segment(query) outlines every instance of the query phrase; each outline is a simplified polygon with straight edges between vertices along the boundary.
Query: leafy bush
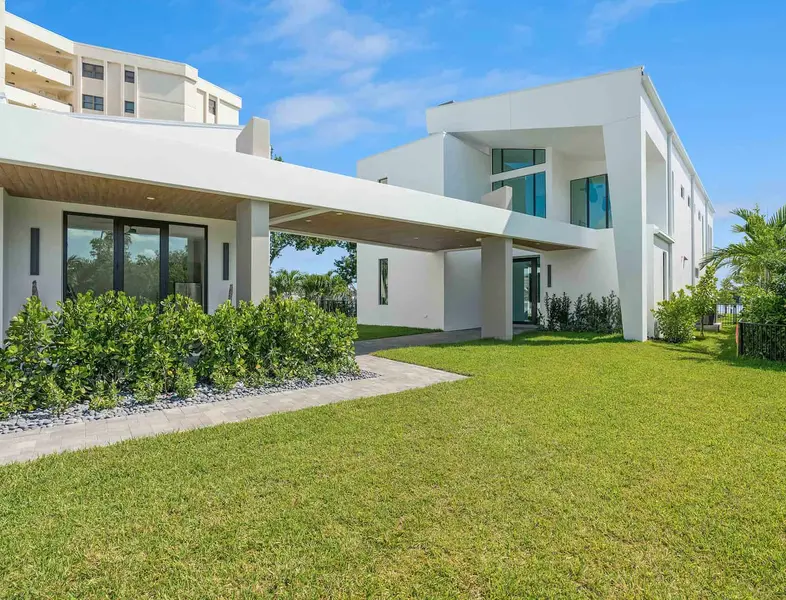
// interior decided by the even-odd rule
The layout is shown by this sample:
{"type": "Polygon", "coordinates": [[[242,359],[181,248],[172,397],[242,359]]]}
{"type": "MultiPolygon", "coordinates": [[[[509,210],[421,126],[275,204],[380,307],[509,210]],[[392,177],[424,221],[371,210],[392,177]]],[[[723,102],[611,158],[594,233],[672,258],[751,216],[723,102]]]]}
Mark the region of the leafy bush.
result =
{"type": "Polygon", "coordinates": [[[267,299],[257,305],[241,302],[237,309],[226,301],[210,316],[197,303],[183,296],[169,297],[158,305],[145,303],[121,293],[110,292],[102,295],[83,294],[60,303],[57,313],[46,308],[37,297],[31,297],[11,323],[0,356],[0,416],[42,407],[63,408],[74,403],[88,401],[95,407],[116,405],[119,391],[133,391],[138,402],[154,402],[160,393],[173,391],[184,398],[192,395],[197,379],[209,381],[222,389],[229,389],[239,381],[255,386],[271,381],[356,371],[353,343],[357,331],[353,320],[342,315],[327,313],[308,300],[267,299]]]}
{"type": "Polygon", "coordinates": [[[656,320],[659,334],[667,343],[682,343],[692,340],[694,336],[696,317],[695,305],[691,296],[685,294],[684,290],[680,290],[668,299],[659,303],[657,308],[653,310],[656,320]]]}
{"type": "Polygon", "coordinates": [[[622,332],[621,306],[618,298],[613,291],[607,296],[603,296],[599,303],[590,293],[586,297],[582,295],[578,297],[571,312],[572,301],[564,292],[562,296],[550,296],[546,293],[545,302],[546,315],[545,328],[554,331],[568,331],[589,332],[605,334],[622,332]]]}

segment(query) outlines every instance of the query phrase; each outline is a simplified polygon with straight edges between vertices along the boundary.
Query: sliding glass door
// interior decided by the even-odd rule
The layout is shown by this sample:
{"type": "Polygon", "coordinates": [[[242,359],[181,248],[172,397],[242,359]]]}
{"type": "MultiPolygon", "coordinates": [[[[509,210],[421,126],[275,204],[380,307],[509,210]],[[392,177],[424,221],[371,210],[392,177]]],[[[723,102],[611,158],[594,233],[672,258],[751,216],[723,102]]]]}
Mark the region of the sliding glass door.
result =
{"type": "Polygon", "coordinates": [[[111,290],[121,291],[147,302],[157,302],[171,294],[186,295],[206,307],[207,255],[207,227],[146,220],[65,213],[64,219],[64,297],[69,298],[88,291],[98,294],[111,290]]]}

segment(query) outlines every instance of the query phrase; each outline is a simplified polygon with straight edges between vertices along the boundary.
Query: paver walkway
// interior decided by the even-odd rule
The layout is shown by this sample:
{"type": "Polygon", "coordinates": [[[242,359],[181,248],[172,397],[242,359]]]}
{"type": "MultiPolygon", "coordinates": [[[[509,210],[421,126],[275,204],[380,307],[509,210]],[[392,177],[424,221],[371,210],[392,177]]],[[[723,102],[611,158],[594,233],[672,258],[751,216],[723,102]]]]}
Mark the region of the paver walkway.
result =
{"type": "Polygon", "coordinates": [[[123,440],[197,428],[232,422],[310,407],[340,402],[346,400],[392,393],[463,379],[460,375],[371,356],[358,356],[357,361],[361,369],[377,373],[380,377],[260,396],[252,396],[213,403],[174,408],[122,417],[0,435],[0,464],[30,460],[47,454],[109,444],[123,440]]]}
{"type": "MultiPolygon", "coordinates": [[[[406,347],[456,343],[474,341],[481,339],[481,328],[473,329],[433,332],[403,336],[359,341],[355,342],[356,353],[360,355],[369,354],[383,350],[406,347]]],[[[527,331],[532,331],[538,328],[534,325],[514,325],[514,335],[527,331]]]]}

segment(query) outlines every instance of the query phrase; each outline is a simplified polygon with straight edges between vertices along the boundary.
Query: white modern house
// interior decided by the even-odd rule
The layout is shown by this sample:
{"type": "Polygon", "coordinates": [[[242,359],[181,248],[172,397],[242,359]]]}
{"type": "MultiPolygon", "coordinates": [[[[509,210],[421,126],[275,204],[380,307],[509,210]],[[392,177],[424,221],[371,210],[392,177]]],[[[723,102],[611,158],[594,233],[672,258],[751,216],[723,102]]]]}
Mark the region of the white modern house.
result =
{"type": "Polygon", "coordinates": [[[228,299],[257,301],[268,295],[270,230],[276,230],[359,242],[359,314],[361,322],[406,324],[448,329],[482,327],[483,337],[511,338],[513,322],[533,318],[539,287],[560,294],[620,292],[626,338],[643,340],[652,329],[649,308],[670,289],[680,288],[696,278],[699,258],[711,239],[712,206],[649,80],[640,68],[512,94],[439,107],[428,112],[429,138],[360,162],[358,179],[270,160],[270,122],[254,117],[243,127],[236,125],[242,100],[202,80],[186,65],[76,44],[5,12],[0,2],[0,135],[0,312],[3,330],[34,291],[50,307],[81,292],[119,290],[153,301],[174,293],[189,296],[211,311],[228,299]],[[135,112],[122,110],[131,101],[135,112]]]}
{"type": "Polygon", "coordinates": [[[363,244],[358,247],[358,318],[361,323],[423,327],[450,330],[482,327],[495,337],[510,338],[512,323],[536,323],[546,294],[566,294],[573,300],[590,292],[596,299],[613,291],[621,299],[625,338],[643,341],[654,334],[655,325],[651,310],[672,292],[697,281],[702,255],[712,246],[714,207],[651,81],[640,66],[626,70],[458,103],[452,102],[427,110],[427,137],[358,161],[357,176],[365,180],[442,195],[464,201],[452,209],[458,212],[480,205],[507,212],[525,234],[494,237],[482,237],[448,248],[433,249],[423,237],[418,250],[363,244]]]}
{"type": "Polygon", "coordinates": [[[0,95],[4,94],[9,103],[52,111],[131,118],[157,119],[204,123],[238,125],[242,103],[239,97],[199,77],[197,69],[187,64],[115,50],[73,41],[5,11],[5,0],[0,0],[0,95]]]}

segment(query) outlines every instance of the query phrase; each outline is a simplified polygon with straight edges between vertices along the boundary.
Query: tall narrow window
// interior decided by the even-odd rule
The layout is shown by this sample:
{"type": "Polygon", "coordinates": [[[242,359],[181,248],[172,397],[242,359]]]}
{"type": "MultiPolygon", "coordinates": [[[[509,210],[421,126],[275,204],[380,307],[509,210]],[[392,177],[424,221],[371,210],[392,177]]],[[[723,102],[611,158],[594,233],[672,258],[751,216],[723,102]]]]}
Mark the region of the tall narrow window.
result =
{"type": "Polygon", "coordinates": [[[213,115],[216,115],[217,109],[217,107],[216,100],[212,99],[208,99],[208,112],[213,115]]]}
{"type": "Polygon", "coordinates": [[[547,266],[547,287],[551,288],[552,286],[552,265],[550,264],[548,265],[547,266]]]}
{"type": "Polygon", "coordinates": [[[40,274],[40,228],[31,228],[30,233],[30,275],[37,276],[40,274]]]}
{"type": "Polygon", "coordinates": [[[224,281],[228,281],[230,277],[230,245],[228,242],[224,242],[222,246],[222,278],[224,281]]]}
{"type": "Polygon", "coordinates": [[[667,300],[668,298],[669,267],[668,254],[667,252],[663,252],[662,257],[662,300],[667,300]]]}
{"type": "Polygon", "coordinates": [[[613,225],[607,174],[571,181],[571,224],[598,229],[611,228],[613,225]]]}
{"type": "Polygon", "coordinates": [[[388,258],[383,258],[379,260],[379,305],[388,305],[388,258]]]}

